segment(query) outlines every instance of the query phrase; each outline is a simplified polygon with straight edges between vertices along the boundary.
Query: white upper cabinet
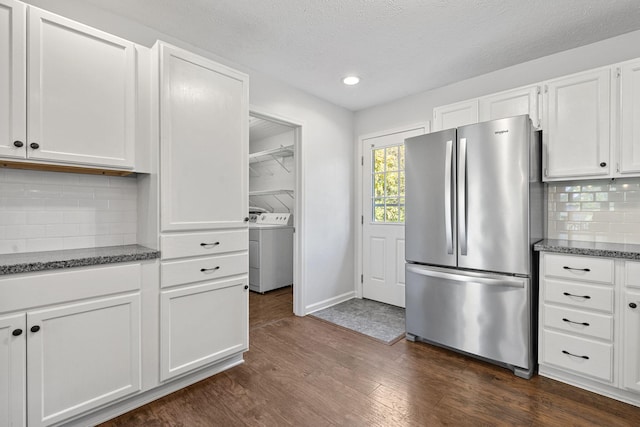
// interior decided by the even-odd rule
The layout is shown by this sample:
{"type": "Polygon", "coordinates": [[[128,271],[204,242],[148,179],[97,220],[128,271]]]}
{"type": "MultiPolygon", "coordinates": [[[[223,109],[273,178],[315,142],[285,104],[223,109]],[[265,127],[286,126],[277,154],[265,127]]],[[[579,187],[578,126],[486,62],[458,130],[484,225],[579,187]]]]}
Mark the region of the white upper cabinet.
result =
{"type": "Polygon", "coordinates": [[[29,159],[121,168],[133,168],[135,147],[135,111],[136,57],[134,44],[109,34],[44,11],[30,7],[28,17],[28,104],[27,155],[29,159]]]}
{"type": "Polygon", "coordinates": [[[479,121],[481,122],[510,117],[528,114],[532,120],[533,126],[540,128],[540,123],[539,104],[538,100],[540,92],[540,86],[529,86],[502,92],[486,96],[479,98],[479,121]]]}
{"type": "Polygon", "coordinates": [[[26,5],[12,0],[0,0],[0,156],[25,158],[26,126],[26,76],[25,72],[26,52],[25,30],[26,26],[26,5]]]}
{"type": "Polygon", "coordinates": [[[478,122],[478,100],[476,99],[465,101],[434,108],[433,113],[433,131],[437,131],[447,129],[454,128],[478,122]]]}
{"type": "Polygon", "coordinates": [[[244,226],[248,207],[248,76],[199,56],[160,42],[157,46],[159,55],[160,73],[160,121],[161,231],[201,230],[244,226]]]}
{"type": "Polygon", "coordinates": [[[609,177],[610,123],[610,68],[606,67],[568,76],[546,82],[544,133],[543,143],[544,151],[544,173],[546,181],[571,179],[609,177]]]}
{"type": "Polygon", "coordinates": [[[628,176],[629,174],[640,175],[640,60],[621,64],[620,71],[620,132],[618,145],[619,155],[618,166],[617,171],[620,176],[628,176]]]}

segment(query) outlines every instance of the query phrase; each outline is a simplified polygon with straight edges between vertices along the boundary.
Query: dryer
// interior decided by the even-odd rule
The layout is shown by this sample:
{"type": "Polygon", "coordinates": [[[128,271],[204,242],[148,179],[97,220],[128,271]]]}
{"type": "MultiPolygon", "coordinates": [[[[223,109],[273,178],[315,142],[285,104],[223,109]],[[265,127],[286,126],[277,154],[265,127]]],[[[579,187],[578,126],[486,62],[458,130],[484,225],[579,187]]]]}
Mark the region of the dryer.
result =
{"type": "Polygon", "coordinates": [[[263,213],[258,215],[255,221],[249,223],[249,284],[250,290],[261,293],[287,286],[293,285],[293,236],[294,230],[292,213],[263,213]]]}

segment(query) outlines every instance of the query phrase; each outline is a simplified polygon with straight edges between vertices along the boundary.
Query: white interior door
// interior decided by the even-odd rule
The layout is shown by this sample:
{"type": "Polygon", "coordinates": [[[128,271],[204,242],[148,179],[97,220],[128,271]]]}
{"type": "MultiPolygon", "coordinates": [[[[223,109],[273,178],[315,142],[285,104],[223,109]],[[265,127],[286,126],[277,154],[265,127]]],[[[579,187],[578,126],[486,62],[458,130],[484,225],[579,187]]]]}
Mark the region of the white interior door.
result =
{"type": "Polygon", "coordinates": [[[363,171],[362,181],[363,207],[362,236],[363,297],[401,307],[405,307],[404,270],[404,139],[426,133],[424,126],[406,131],[391,133],[363,140],[363,171]]]}

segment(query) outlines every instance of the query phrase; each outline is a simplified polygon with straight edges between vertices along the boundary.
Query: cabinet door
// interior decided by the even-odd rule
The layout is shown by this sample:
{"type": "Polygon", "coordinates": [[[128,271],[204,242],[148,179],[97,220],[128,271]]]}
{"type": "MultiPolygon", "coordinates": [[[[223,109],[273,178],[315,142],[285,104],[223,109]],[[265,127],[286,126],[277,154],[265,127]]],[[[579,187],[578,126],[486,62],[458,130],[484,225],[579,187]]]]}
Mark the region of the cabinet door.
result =
{"type": "Polygon", "coordinates": [[[28,378],[28,408],[29,426],[46,426],[84,412],[140,390],[140,294],[134,294],[100,299],[27,313],[28,338],[27,342],[28,378]]]}
{"type": "Polygon", "coordinates": [[[242,279],[208,283],[161,292],[161,380],[164,381],[247,349],[248,343],[248,289],[246,277],[242,279]]]}
{"type": "Polygon", "coordinates": [[[623,337],[622,341],[623,349],[623,362],[622,381],[625,388],[640,392],[640,292],[635,292],[626,291],[624,296],[623,315],[623,337]]]}
{"type": "Polygon", "coordinates": [[[479,121],[481,122],[527,114],[528,114],[532,120],[533,126],[540,128],[539,107],[538,98],[540,91],[539,86],[529,86],[499,93],[479,98],[479,121]]]}
{"type": "Polygon", "coordinates": [[[243,226],[248,209],[248,76],[190,53],[164,44],[160,44],[161,101],[161,231],[207,229],[243,226]]]}
{"type": "Polygon", "coordinates": [[[434,108],[434,116],[433,131],[437,131],[477,123],[478,121],[478,100],[476,99],[470,100],[434,108]]]}
{"type": "Polygon", "coordinates": [[[624,64],[621,68],[620,92],[621,96],[620,128],[621,132],[619,143],[619,173],[624,176],[635,175],[640,175],[640,61],[624,64]]]}
{"type": "Polygon", "coordinates": [[[609,176],[610,122],[610,68],[602,68],[553,80],[546,83],[545,105],[545,138],[543,138],[545,152],[544,161],[545,180],[582,179],[589,179],[609,176]]]}
{"type": "Polygon", "coordinates": [[[26,318],[24,313],[20,314],[0,317],[0,426],[26,426],[26,406],[25,402],[26,396],[26,318]]]}
{"type": "Polygon", "coordinates": [[[76,163],[121,168],[132,168],[134,164],[135,112],[135,48],[133,43],[30,6],[29,11],[28,53],[28,142],[27,157],[31,159],[76,163]]]}
{"type": "Polygon", "coordinates": [[[26,78],[25,69],[26,59],[25,24],[26,8],[24,4],[11,0],[0,0],[0,156],[25,158],[26,152],[26,78]]]}

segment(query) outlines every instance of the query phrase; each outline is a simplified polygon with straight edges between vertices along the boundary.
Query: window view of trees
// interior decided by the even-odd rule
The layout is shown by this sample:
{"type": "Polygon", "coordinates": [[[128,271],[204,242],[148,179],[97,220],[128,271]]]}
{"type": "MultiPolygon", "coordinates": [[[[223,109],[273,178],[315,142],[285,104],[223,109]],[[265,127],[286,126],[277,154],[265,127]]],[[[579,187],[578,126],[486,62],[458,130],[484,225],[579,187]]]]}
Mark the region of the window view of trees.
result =
{"type": "Polygon", "coordinates": [[[398,223],[404,223],[405,217],[405,185],[404,162],[404,145],[397,145],[372,150],[372,190],[372,210],[374,222],[398,223]]]}

